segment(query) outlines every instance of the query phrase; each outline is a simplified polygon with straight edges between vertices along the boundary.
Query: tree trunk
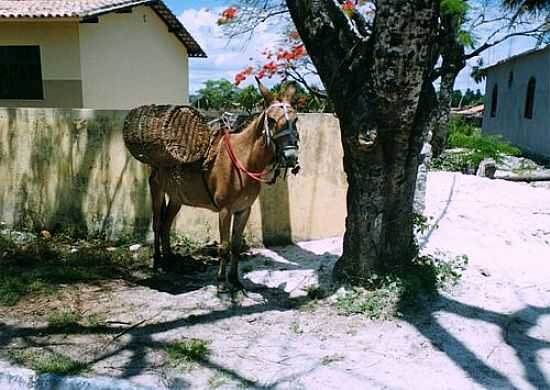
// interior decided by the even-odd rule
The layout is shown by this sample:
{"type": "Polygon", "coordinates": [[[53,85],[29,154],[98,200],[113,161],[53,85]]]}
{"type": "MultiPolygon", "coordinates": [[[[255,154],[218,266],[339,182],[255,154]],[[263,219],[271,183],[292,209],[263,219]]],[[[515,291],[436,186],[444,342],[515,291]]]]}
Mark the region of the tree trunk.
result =
{"type": "Polygon", "coordinates": [[[377,3],[376,19],[367,39],[363,33],[363,26],[351,24],[335,0],[287,0],[289,11],[325,86],[340,120],[341,136],[344,152],[344,167],[348,180],[346,229],[343,255],[337,262],[334,272],[336,278],[354,282],[362,282],[374,271],[385,271],[393,269],[411,260],[416,252],[413,229],[413,205],[419,156],[428,117],[424,109],[427,101],[425,82],[430,74],[432,39],[437,22],[436,14],[437,0],[389,0],[377,3]]]}
{"type": "Polygon", "coordinates": [[[457,41],[457,37],[460,26],[455,18],[451,15],[442,16],[443,33],[441,39],[440,46],[442,61],[441,69],[438,75],[441,77],[437,106],[438,110],[430,120],[433,125],[433,133],[431,141],[432,149],[432,153],[434,157],[440,156],[446,146],[449,133],[449,126],[451,109],[452,93],[454,89],[454,84],[459,73],[466,65],[465,59],[464,46],[457,41]]]}

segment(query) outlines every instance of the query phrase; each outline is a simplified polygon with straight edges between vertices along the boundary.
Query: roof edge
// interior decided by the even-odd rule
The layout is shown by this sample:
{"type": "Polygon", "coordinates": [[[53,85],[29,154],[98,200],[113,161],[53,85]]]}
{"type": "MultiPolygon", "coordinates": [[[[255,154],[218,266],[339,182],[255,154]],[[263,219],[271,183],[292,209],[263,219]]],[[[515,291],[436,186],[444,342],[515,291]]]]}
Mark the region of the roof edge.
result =
{"type": "Polygon", "coordinates": [[[550,44],[547,45],[541,48],[536,48],[530,49],[520,53],[514,55],[499,61],[496,63],[492,65],[485,67],[482,68],[483,72],[500,66],[513,61],[519,58],[525,57],[542,52],[548,49],[550,49],[550,44]]]}
{"type": "Polygon", "coordinates": [[[130,9],[142,5],[147,5],[147,3],[151,3],[157,0],[137,0],[132,2],[124,4],[119,4],[119,5],[102,8],[78,15],[82,18],[87,17],[94,16],[98,16],[120,10],[125,9],[130,9]]]}

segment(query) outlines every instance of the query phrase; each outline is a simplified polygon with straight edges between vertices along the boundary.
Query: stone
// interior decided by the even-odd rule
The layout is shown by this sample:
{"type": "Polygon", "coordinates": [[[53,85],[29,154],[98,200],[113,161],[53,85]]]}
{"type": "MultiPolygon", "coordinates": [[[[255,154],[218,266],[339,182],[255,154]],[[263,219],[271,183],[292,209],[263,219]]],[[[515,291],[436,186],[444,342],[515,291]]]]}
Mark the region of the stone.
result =
{"type": "Polygon", "coordinates": [[[136,252],[140,250],[142,246],[140,245],[142,244],[134,244],[129,247],[129,250],[132,252],[136,252]]]}
{"type": "Polygon", "coordinates": [[[484,159],[479,165],[476,175],[480,177],[486,177],[492,179],[494,179],[497,168],[497,164],[496,163],[493,159],[489,158],[490,159],[484,159]]]}

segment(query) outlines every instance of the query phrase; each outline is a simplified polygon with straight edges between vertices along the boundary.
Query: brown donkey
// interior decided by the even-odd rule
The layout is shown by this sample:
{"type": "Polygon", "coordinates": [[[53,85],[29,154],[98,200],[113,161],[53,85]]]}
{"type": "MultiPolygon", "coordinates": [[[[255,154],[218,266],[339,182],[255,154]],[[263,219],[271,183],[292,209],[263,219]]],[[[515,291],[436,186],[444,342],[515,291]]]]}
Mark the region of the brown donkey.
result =
{"type": "Polygon", "coordinates": [[[242,289],[239,277],[238,266],[244,228],[249,218],[252,205],[259,195],[261,184],[267,174],[281,168],[297,169],[298,159],[298,134],[296,128],[297,115],[290,103],[296,91],[293,85],[287,86],[277,99],[258,79],[259,88],[264,98],[267,108],[239,133],[227,133],[212,145],[213,160],[203,172],[192,164],[183,164],[168,168],[154,168],[150,178],[150,189],[152,194],[155,266],[158,266],[162,258],[161,253],[166,258],[172,255],[169,236],[171,226],[182,205],[205,208],[219,213],[219,227],[220,237],[218,282],[224,284],[227,280],[233,288],[242,289]],[[229,260],[230,264],[229,272],[226,278],[226,265],[229,260]]]}

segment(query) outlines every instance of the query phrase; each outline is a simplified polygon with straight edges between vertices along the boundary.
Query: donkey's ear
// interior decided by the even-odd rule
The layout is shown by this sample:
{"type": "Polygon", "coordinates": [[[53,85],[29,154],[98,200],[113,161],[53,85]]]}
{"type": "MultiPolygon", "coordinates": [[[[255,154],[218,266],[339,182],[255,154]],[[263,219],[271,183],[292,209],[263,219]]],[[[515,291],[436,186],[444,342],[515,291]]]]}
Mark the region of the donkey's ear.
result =
{"type": "Polygon", "coordinates": [[[288,103],[291,103],[293,98],[297,91],[295,84],[293,82],[289,82],[285,87],[281,94],[281,100],[288,103]]]}
{"type": "Polygon", "coordinates": [[[258,77],[255,77],[256,80],[258,84],[259,89],[267,105],[271,105],[271,103],[275,100],[274,96],[264,84],[260,81],[258,77]]]}

